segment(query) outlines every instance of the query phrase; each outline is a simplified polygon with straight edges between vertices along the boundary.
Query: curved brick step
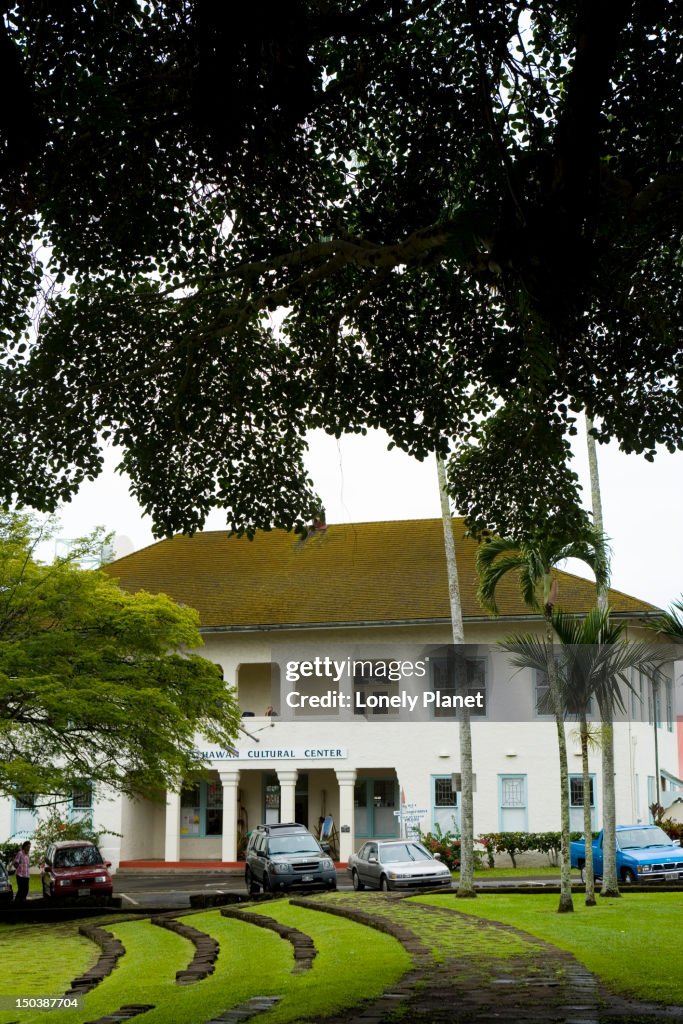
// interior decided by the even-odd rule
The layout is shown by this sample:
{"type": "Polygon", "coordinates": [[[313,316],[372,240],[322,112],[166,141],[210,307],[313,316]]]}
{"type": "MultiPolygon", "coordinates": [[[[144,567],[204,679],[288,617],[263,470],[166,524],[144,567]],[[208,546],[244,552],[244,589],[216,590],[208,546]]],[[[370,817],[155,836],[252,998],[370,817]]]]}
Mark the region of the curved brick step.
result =
{"type": "Polygon", "coordinates": [[[116,1011],[91,1021],[85,1022],[85,1024],[118,1024],[155,1008],[154,1004],[129,1004],[121,1007],[116,1011]]]}
{"type": "Polygon", "coordinates": [[[220,951],[219,943],[209,935],[177,920],[175,915],[158,915],[150,919],[152,924],[172,931],[191,941],[195,946],[195,952],[192,960],[186,969],[176,971],[176,984],[187,984],[202,980],[215,971],[215,964],[220,951]]]}
{"type": "Polygon", "coordinates": [[[241,911],[231,908],[222,908],[220,912],[222,916],[246,921],[255,925],[275,932],[284,940],[288,941],[292,944],[294,951],[295,964],[292,973],[300,973],[311,968],[314,960],[318,953],[313,940],[310,936],[294,927],[283,924],[267,916],[245,911],[241,911]]]}
{"type": "Polygon", "coordinates": [[[92,940],[101,948],[102,952],[95,964],[85,972],[71,981],[70,989],[65,995],[82,994],[89,992],[113,971],[119,958],[124,955],[125,949],[122,943],[109,932],[96,926],[82,925],[78,929],[80,934],[92,940]]]}
{"type": "Polygon", "coordinates": [[[362,908],[346,904],[333,904],[304,897],[289,899],[290,904],[304,908],[342,917],[354,922],[388,934],[397,939],[412,956],[418,962],[429,956],[429,949],[414,932],[403,925],[386,918],[377,916],[362,908]]]}

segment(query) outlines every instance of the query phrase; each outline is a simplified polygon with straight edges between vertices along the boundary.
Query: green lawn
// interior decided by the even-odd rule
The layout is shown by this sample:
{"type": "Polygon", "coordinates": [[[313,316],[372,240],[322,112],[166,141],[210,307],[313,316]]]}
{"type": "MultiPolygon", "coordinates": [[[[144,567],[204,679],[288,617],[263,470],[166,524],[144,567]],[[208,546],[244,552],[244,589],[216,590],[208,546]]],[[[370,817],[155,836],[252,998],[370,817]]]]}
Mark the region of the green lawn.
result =
{"type": "MultiPolygon", "coordinates": [[[[86,996],[84,1010],[22,1012],[20,1024],[81,1024],[105,1015],[128,1003],[151,1003],[156,1008],[144,1014],[144,1024],[190,1024],[205,1021],[257,995],[278,995],[284,997],[267,1019],[282,1024],[298,1021],[308,1014],[316,1020],[365,998],[375,997],[410,968],[411,958],[396,940],[359,924],[295,907],[284,901],[270,903],[262,912],[294,926],[312,936],[319,952],[310,971],[293,974],[293,947],[275,933],[232,918],[223,918],[217,910],[186,916],[187,923],[214,936],[221,945],[215,973],[196,984],[177,986],[174,972],[187,966],[195,950],[189,941],[146,920],[104,924],[91,918],[118,937],[127,951],[112,974],[86,996]]],[[[38,965],[30,988],[16,988],[15,959],[7,960],[6,974],[0,992],[13,995],[63,995],[70,980],[99,955],[99,948],[75,935],[75,925],[63,925],[66,944],[54,925],[27,926],[25,959],[38,965]],[[75,954],[61,966],[61,950],[68,951],[85,942],[85,954],[77,964],[75,954]],[[35,962],[35,950],[44,949],[44,960],[35,962]]],[[[16,1011],[0,1012],[0,1024],[16,1019],[16,1011]]]]}
{"type": "Polygon", "coordinates": [[[557,914],[557,895],[496,894],[478,896],[476,900],[457,900],[453,895],[413,897],[414,901],[452,909],[487,919],[510,924],[546,940],[571,953],[616,993],[676,1005],[683,1004],[683,930],[681,926],[681,896],[677,893],[632,893],[617,899],[599,899],[596,907],[586,908],[581,897],[575,897],[573,914],[557,914]]]}
{"type": "MultiPolygon", "coordinates": [[[[200,1024],[257,995],[278,995],[282,999],[265,1017],[270,1024],[293,1024],[307,1017],[316,1021],[362,1000],[375,998],[411,967],[411,957],[393,937],[339,917],[292,906],[286,899],[249,908],[300,929],[312,937],[318,952],[311,970],[293,974],[293,947],[274,933],[212,910],[184,916],[188,923],[218,939],[221,950],[214,975],[188,987],[175,985],[175,972],[189,965],[195,947],[186,939],[143,920],[115,922],[111,918],[93,919],[120,938],[127,952],[113,973],[86,997],[83,1010],[22,1013],[21,1024],[82,1024],[136,1001],[155,1005],[144,1017],[144,1024],[200,1024]]],[[[537,956],[537,950],[513,934],[478,930],[459,914],[422,916],[418,904],[427,904],[513,925],[572,953],[616,993],[669,1004],[683,1004],[683,931],[680,927],[681,897],[676,893],[630,893],[617,900],[600,900],[596,908],[585,908],[580,896],[575,897],[575,914],[558,915],[556,894],[481,895],[475,900],[457,900],[454,893],[391,901],[378,894],[334,894],[323,900],[332,904],[354,901],[380,917],[386,917],[417,932],[438,965],[454,957],[474,976],[492,959],[537,956]]],[[[0,992],[9,995],[58,995],[66,991],[71,978],[88,967],[99,955],[99,948],[77,934],[77,921],[51,925],[0,926],[0,944],[12,953],[0,960],[0,992]]],[[[18,1019],[15,1011],[0,1012],[0,1024],[18,1019]]]]}
{"type": "MultiPolygon", "coordinates": [[[[514,878],[542,878],[553,877],[559,879],[560,875],[560,868],[549,866],[519,867],[515,868],[511,865],[491,869],[483,868],[475,871],[473,876],[477,879],[514,878]]],[[[572,874],[576,881],[580,881],[580,872],[574,870],[572,874]]],[[[457,874],[454,877],[457,882],[459,876],[457,874]]]]}
{"type": "MultiPolygon", "coordinates": [[[[90,940],[78,934],[77,924],[73,922],[63,922],[47,926],[0,924],[0,993],[4,996],[40,996],[64,994],[72,979],[89,968],[99,957],[101,949],[90,940]]],[[[8,1013],[0,1012],[0,1021],[17,1019],[16,1010],[8,1013]]]]}

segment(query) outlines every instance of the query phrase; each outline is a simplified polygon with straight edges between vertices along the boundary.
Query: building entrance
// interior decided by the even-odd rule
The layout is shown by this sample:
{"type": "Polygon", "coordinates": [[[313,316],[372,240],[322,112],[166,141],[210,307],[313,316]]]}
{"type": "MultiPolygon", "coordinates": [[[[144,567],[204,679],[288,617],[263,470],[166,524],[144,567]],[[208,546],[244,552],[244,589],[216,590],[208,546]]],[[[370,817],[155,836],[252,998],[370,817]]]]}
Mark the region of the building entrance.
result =
{"type": "Polygon", "coordinates": [[[297,779],[295,793],[295,820],[299,823],[308,825],[309,818],[308,795],[308,773],[300,772],[297,779]]]}

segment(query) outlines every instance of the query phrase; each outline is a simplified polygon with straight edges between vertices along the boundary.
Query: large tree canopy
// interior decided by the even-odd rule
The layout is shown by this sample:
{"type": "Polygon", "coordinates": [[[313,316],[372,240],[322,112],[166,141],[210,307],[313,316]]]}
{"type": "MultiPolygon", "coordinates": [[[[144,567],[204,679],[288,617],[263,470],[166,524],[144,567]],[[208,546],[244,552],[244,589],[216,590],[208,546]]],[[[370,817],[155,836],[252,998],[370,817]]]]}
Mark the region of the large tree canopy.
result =
{"type": "Polygon", "coordinates": [[[203,765],[195,749],[195,731],[229,748],[239,728],[239,710],[232,691],[226,688],[219,668],[201,656],[181,652],[201,646],[195,611],[175,605],[167,596],[123,592],[107,572],[80,569],[77,562],[91,547],[87,539],[67,557],[45,566],[32,557],[39,533],[28,517],[0,513],[0,793],[63,793],[86,782],[100,782],[129,793],[158,795],[203,765]]]}
{"type": "Polygon", "coordinates": [[[236,528],[295,524],[312,513],[315,501],[301,464],[306,429],[318,426],[335,433],[381,425],[407,452],[454,451],[451,489],[461,513],[506,535],[523,535],[548,515],[578,523],[577,479],[566,464],[569,434],[584,407],[598,423],[600,439],[617,437],[625,450],[653,454],[656,443],[683,448],[680,341],[683,150],[681,124],[683,8],[673,0],[524,2],[427,0],[254,0],[238,15],[226,4],[85,0],[72,6],[29,0],[4,6],[2,89],[1,192],[3,493],[47,508],[100,468],[98,435],[121,443],[135,492],[161,532],[200,527],[211,504],[223,504],[236,528]],[[38,340],[24,338],[30,301],[41,315],[38,340]],[[278,331],[270,317],[279,308],[286,312],[278,331]],[[43,239],[42,262],[34,254],[35,238],[43,239]]]}

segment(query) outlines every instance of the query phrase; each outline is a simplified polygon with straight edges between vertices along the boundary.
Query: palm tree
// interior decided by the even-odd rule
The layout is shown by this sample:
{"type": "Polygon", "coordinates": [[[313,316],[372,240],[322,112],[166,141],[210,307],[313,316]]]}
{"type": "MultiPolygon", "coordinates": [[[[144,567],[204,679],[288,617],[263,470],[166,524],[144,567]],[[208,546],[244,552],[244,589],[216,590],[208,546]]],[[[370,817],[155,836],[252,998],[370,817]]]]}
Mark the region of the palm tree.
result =
{"type": "MultiPolygon", "coordinates": [[[[473,807],[472,745],[469,713],[466,707],[459,710],[459,732],[461,787],[461,860],[457,897],[471,898],[476,896],[473,883],[474,860],[473,856],[474,838],[473,807]]],[[[436,458],[444,537],[453,641],[456,650],[464,644],[464,629],[454,542],[444,462],[437,453],[436,458]]],[[[462,659],[456,658],[456,672],[463,668],[462,659]]]]}
{"type": "Polygon", "coordinates": [[[678,601],[673,602],[669,609],[647,623],[648,628],[652,629],[656,632],[661,635],[663,639],[667,639],[677,644],[683,644],[683,594],[678,601]]]}
{"type": "MultiPolygon", "coordinates": [[[[585,416],[586,435],[591,493],[591,503],[594,528],[600,535],[604,535],[604,523],[602,505],[596,442],[593,432],[594,425],[592,417],[586,411],[585,416]]],[[[597,607],[604,611],[608,605],[607,584],[597,586],[597,607]]]]}
{"type": "MultiPolygon", "coordinates": [[[[595,608],[583,620],[559,611],[552,616],[553,628],[562,646],[557,666],[557,682],[565,714],[578,716],[581,739],[585,849],[586,905],[595,905],[591,836],[592,828],[589,794],[590,782],[588,755],[588,716],[591,699],[596,698],[603,723],[603,741],[608,743],[607,759],[603,747],[603,771],[606,764],[613,766],[612,722],[615,710],[626,710],[620,684],[631,689],[628,671],[635,669],[650,677],[656,676],[659,665],[668,659],[668,653],[647,642],[628,643],[624,638],[625,622],[612,622],[609,609],[595,608]]],[[[555,661],[555,651],[552,645],[528,635],[508,637],[500,646],[512,654],[512,663],[518,667],[547,671],[549,664],[555,661]]],[[[608,868],[605,848],[608,832],[616,838],[616,821],[613,786],[610,799],[608,789],[604,790],[606,802],[603,808],[603,880],[608,868]]],[[[619,896],[614,863],[615,884],[603,895],[619,896]]]]}
{"type": "MultiPolygon", "coordinates": [[[[609,579],[607,550],[603,537],[587,525],[584,537],[568,540],[563,534],[554,532],[552,528],[530,540],[518,542],[510,538],[492,538],[480,546],[476,562],[479,579],[478,599],[483,606],[497,615],[496,589],[499,583],[510,571],[518,572],[522,598],[529,608],[542,610],[546,625],[546,644],[552,648],[554,634],[552,618],[559,590],[559,581],[556,574],[557,566],[569,558],[579,558],[592,568],[598,586],[606,586],[609,579]]],[[[561,888],[558,912],[569,912],[573,910],[571,889],[569,787],[569,777],[563,707],[557,677],[556,662],[552,659],[547,665],[550,701],[556,724],[560,765],[561,847],[561,888]]]]}

